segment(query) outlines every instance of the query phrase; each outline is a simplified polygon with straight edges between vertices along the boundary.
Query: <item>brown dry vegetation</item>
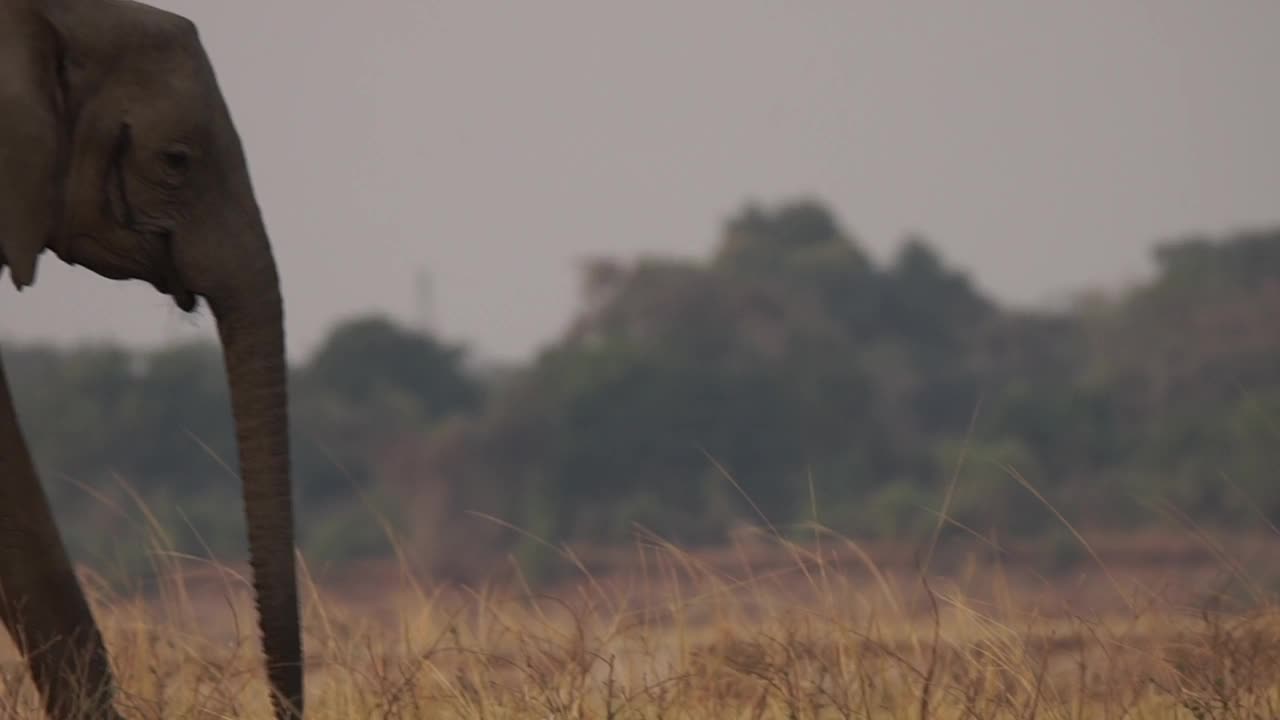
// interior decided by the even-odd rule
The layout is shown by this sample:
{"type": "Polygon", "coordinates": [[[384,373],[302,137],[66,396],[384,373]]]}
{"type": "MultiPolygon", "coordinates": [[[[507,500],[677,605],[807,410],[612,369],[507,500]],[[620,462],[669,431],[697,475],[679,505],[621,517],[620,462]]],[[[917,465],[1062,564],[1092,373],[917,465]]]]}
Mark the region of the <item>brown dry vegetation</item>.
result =
{"type": "MultiPolygon", "coordinates": [[[[592,571],[574,550],[558,549],[564,564],[581,567],[576,580],[538,591],[523,583],[517,571],[509,582],[478,588],[425,585],[408,572],[409,563],[318,582],[308,573],[305,609],[309,717],[318,718],[1154,718],[1270,718],[1280,716],[1280,622],[1258,577],[1270,539],[1181,543],[1165,539],[1103,540],[1083,548],[1083,559],[1047,578],[1035,572],[1046,562],[1032,550],[996,552],[989,543],[946,541],[931,553],[868,549],[819,531],[803,544],[758,532],[719,552],[691,553],[647,536],[608,572],[592,571]]],[[[133,718],[265,718],[269,717],[249,593],[238,570],[157,553],[158,585],[131,598],[110,593],[88,576],[122,685],[119,705],[133,718]]],[[[7,646],[0,650],[0,718],[42,718],[24,669],[7,646]]]]}

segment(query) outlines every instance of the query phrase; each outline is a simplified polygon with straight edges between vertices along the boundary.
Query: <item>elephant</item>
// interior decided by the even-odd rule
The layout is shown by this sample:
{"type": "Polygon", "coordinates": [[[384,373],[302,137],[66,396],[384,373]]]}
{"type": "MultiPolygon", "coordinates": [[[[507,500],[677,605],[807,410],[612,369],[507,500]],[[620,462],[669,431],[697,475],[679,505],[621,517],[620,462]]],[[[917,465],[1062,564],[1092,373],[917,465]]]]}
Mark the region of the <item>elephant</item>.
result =
{"type": "MultiPolygon", "coordinates": [[[[215,320],[227,376],[242,485],[258,623],[275,717],[299,719],[303,714],[303,665],[295,559],[284,340],[284,311],[277,265],[251,182],[242,144],[195,24],[185,17],[129,0],[0,0],[0,274],[7,270],[18,291],[35,283],[37,260],[47,249],[68,265],[85,267],[109,279],[145,281],[187,313],[204,301],[215,320]]],[[[115,720],[117,690],[102,636],[75,575],[17,420],[8,383],[0,366],[0,618],[25,659],[46,714],[57,720],[115,720]]]]}

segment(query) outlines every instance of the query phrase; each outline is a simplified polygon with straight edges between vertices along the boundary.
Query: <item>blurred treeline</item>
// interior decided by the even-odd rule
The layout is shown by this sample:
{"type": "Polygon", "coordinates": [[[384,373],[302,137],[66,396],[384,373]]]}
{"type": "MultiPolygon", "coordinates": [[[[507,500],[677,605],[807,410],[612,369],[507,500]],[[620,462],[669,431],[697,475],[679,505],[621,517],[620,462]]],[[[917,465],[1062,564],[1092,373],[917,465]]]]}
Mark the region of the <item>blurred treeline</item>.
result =
{"type": "MultiPolygon", "coordinates": [[[[294,369],[292,396],[300,540],[313,562],[337,562],[388,553],[388,528],[412,557],[438,573],[467,573],[501,552],[537,547],[497,519],[552,541],[619,542],[640,526],[686,544],[717,543],[738,523],[761,524],[757,509],[784,534],[814,519],[846,535],[917,538],[936,524],[949,481],[957,479],[948,510],[956,531],[1035,537],[1059,528],[1045,500],[1079,526],[1125,528],[1186,514],[1202,525],[1280,522],[1280,229],[1162,243],[1154,252],[1154,278],[1121,294],[1082,294],[1066,307],[1044,311],[1000,307],[923,238],[908,239],[885,261],[874,260],[821,203],[797,201],[770,208],[750,206],[728,221],[711,259],[594,260],[583,269],[583,302],[569,329],[525,366],[484,371],[461,348],[374,316],[340,323],[317,351],[294,369]]],[[[107,346],[63,348],[8,345],[4,354],[30,440],[75,551],[135,563],[129,548],[103,542],[103,534],[146,524],[140,498],[179,548],[199,554],[241,552],[243,527],[222,364],[216,345],[188,345],[143,353],[107,346]]]]}

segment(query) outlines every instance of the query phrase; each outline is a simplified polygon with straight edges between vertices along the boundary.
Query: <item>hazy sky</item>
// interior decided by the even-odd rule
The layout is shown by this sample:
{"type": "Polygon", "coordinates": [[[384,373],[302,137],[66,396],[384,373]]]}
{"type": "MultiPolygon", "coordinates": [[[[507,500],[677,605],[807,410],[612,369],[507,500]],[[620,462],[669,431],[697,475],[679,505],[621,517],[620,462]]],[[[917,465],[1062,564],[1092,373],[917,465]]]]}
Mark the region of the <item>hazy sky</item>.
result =
{"type": "MultiPolygon", "coordinates": [[[[240,130],[284,277],[291,352],[308,352],[337,318],[374,309],[414,319],[414,270],[429,267],[435,282],[435,327],[488,356],[521,357],[562,329],[576,301],[576,262],[587,254],[706,256],[725,218],[751,198],[770,203],[804,194],[822,198],[871,251],[883,259],[908,231],[922,232],[999,299],[1037,302],[1086,285],[1116,282],[1142,273],[1151,241],[1196,230],[1213,232],[1280,221],[1280,43],[1280,1],[1180,0],[781,2],[699,0],[487,2],[451,1],[164,0],[158,4],[197,21],[240,130]]],[[[19,295],[4,281],[0,328],[9,338],[115,338],[144,345],[212,331],[208,317],[188,318],[146,285],[103,280],[46,254],[37,286],[19,295]]]]}

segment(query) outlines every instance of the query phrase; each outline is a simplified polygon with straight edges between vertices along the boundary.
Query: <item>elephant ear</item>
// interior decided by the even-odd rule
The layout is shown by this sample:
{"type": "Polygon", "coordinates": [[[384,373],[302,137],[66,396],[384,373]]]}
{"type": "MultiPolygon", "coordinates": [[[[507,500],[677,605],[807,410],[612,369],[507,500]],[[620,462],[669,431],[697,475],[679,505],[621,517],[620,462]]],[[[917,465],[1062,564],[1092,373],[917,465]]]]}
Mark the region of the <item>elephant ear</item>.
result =
{"type": "Polygon", "coordinates": [[[34,282],[37,259],[57,230],[56,221],[61,209],[64,142],[63,138],[60,42],[52,25],[35,10],[20,2],[0,10],[0,268],[8,266],[15,286],[19,289],[34,282]]]}

